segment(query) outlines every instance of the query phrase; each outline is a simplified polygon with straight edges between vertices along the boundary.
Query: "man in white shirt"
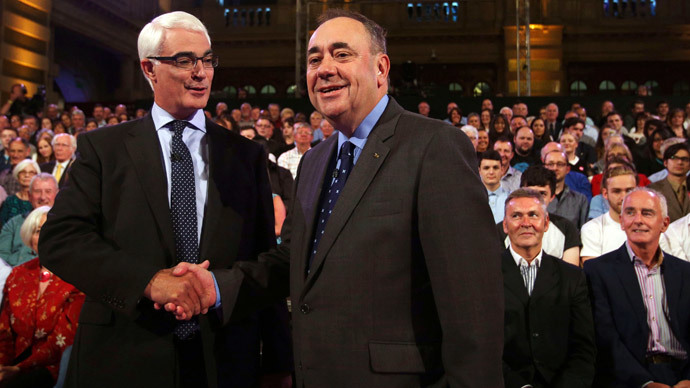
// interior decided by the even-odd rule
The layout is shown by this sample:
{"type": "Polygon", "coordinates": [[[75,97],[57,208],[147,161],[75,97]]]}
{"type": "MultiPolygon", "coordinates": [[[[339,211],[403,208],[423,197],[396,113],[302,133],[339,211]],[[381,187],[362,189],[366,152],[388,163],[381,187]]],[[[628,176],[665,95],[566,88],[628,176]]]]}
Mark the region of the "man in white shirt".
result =
{"type": "Polygon", "coordinates": [[[671,223],[665,233],[663,233],[660,239],[660,245],[663,251],[670,253],[675,256],[686,261],[690,261],[690,214],[689,214],[671,223]]]}
{"type": "Polygon", "coordinates": [[[278,159],[277,164],[281,167],[288,169],[291,173],[294,179],[296,178],[298,165],[305,152],[307,152],[311,147],[311,143],[313,139],[313,134],[312,130],[308,124],[299,122],[295,124],[294,128],[295,134],[295,148],[292,149],[280,155],[278,159]]]}
{"type": "Polygon", "coordinates": [[[625,196],[637,186],[638,178],[636,172],[626,165],[611,167],[605,171],[602,181],[602,196],[608,201],[609,207],[608,212],[589,221],[583,225],[581,232],[583,246],[581,254],[584,261],[618,249],[625,241],[627,236],[620,226],[620,215],[622,203],[625,196]]]}

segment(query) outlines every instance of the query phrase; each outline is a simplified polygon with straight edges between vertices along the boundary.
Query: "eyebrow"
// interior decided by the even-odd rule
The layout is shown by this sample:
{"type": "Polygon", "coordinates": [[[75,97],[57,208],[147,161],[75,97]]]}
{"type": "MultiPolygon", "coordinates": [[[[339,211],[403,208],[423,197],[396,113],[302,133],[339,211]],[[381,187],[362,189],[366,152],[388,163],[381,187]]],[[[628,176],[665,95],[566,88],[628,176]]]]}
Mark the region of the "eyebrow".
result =
{"type": "MultiPolygon", "coordinates": [[[[195,56],[197,55],[193,52],[189,51],[185,51],[183,52],[179,52],[172,55],[173,57],[176,56],[195,56]]],[[[208,55],[213,53],[214,52],[210,49],[203,53],[201,57],[204,57],[208,55]]]]}
{"type": "MultiPolygon", "coordinates": [[[[350,49],[350,47],[348,43],[344,42],[335,42],[330,45],[330,50],[340,49],[342,48],[346,48],[350,49]]],[[[318,46],[314,46],[310,48],[309,48],[307,54],[312,54],[317,53],[322,51],[320,47],[318,46]]]]}

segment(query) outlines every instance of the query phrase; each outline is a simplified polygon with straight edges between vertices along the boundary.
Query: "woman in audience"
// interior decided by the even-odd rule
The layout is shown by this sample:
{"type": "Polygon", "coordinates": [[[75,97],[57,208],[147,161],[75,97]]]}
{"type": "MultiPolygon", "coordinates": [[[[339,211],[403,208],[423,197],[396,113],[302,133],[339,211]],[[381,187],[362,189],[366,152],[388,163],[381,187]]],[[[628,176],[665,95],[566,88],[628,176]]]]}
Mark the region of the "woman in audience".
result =
{"type": "Polygon", "coordinates": [[[69,113],[67,112],[63,112],[60,117],[61,122],[63,126],[66,130],[70,128],[71,128],[72,124],[71,117],[69,113]]]}
{"type": "Polygon", "coordinates": [[[53,126],[53,130],[54,134],[63,133],[67,133],[66,129],[64,125],[61,121],[56,121],[53,126]]]}
{"type": "Polygon", "coordinates": [[[644,132],[645,124],[649,117],[649,112],[639,112],[635,117],[635,121],[636,125],[629,130],[628,136],[634,140],[636,144],[641,145],[645,144],[646,140],[646,135],[644,132]]]}
{"type": "MultiPolygon", "coordinates": [[[[622,160],[633,166],[633,159],[632,154],[628,147],[623,142],[610,142],[607,146],[604,162],[601,166],[600,170],[605,171],[612,163],[621,161],[622,160]]],[[[591,182],[593,197],[601,193],[601,181],[603,177],[603,173],[600,173],[593,176],[591,182]]],[[[648,186],[651,182],[644,174],[638,173],[638,186],[648,186]]],[[[621,138],[617,136],[616,137],[612,137],[609,139],[621,138]]]]}
{"type": "Polygon", "coordinates": [[[47,137],[43,137],[38,139],[38,150],[37,157],[36,161],[39,165],[45,163],[55,160],[53,149],[51,143],[52,138],[47,137]]]}
{"type": "Polygon", "coordinates": [[[461,125],[462,115],[459,109],[460,108],[452,108],[449,114],[449,119],[452,125],[456,126],[461,125]]]}
{"type": "Polygon", "coordinates": [[[487,109],[483,109],[480,114],[480,126],[485,129],[488,133],[490,132],[490,128],[491,122],[493,118],[493,114],[491,110],[487,109]]]}
{"type": "Polygon", "coordinates": [[[32,206],[29,200],[29,186],[33,177],[41,171],[37,163],[30,159],[25,159],[17,164],[12,173],[14,177],[18,182],[20,187],[17,193],[7,198],[0,209],[0,222],[2,226],[11,218],[18,214],[21,214],[32,210],[32,206]]]}
{"type": "Polygon", "coordinates": [[[663,163],[663,156],[661,150],[661,146],[664,141],[665,140],[671,137],[671,133],[667,130],[665,126],[663,126],[653,131],[651,135],[647,140],[645,149],[639,160],[636,163],[638,171],[648,176],[664,169],[665,167],[663,163]]]}
{"type": "Polygon", "coordinates": [[[115,125],[119,124],[119,120],[117,116],[113,114],[112,114],[108,116],[106,120],[106,125],[109,126],[115,125]]]}
{"type": "Polygon", "coordinates": [[[490,127],[489,133],[490,143],[490,147],[494,144],[496,140],[502,136],[511,136],[509,128],[507,121],[503,115],[499,114],[495,115],[491,122],[490,127]]]}
{"type": "MultiPolygon", "coordinates": [[[[4,386],[37,388],[54,386],[57,377],[62,353],[66,347],[72,344],[77,327],[79,314],[85,298],[84,294],[52,273],[40,264],[40,259],[36,258],[14,268],[6,281],[0,319],[0,385],[4,386]]],[[[28,215],[20,230],[22,241],[36,253],[38,249],[39,234],[50,207],[44,206],[36,209],[28,215]]]]}
{"type": "Polygon", "coordinates": [[[476,151],[479,152],[484,152],[488,149],[489,145],[489,135],[488,130],[482,127],[478,128],[477,127],[478,137],[477,147],[476,151]]]}
{"type": "Polygon", "coordinates": [[[684,110],[677,108],[675,108],[669,113],[667,123],[672,133],[675,137],[688,138],[688,135],[684,128],[683,124],[686,118],[686,114],[684,110]]]}
{"type": "Polygon", "coordinates": [[[85,127],[86,132],[94,130],[98,128],[98,124],[96,120],[92,118],[88,119],[87,119],[85,127]]]}
{"type": "Polygon", "coordinates": [[[586,160],[579,158],[576,153],[578,142],[574,135],[569,132],[563,132],[559,139],[560,144],[562,145],[570,166],[571,171],[579,172],[589,177],[589,169],[586,160]]]}
{"type": "Polygon", "coordinates": [[[47,129],[52,130],[53,128],[53,123],[51,119],[47,117],[43,117],[41,121],[41,128],[43,129],[47,129]]]}
{"type": "Polygon", "coordinates": [[[600,134],[595,145],[595,149],[597,157],[597,160],[603,160],[605,152],[606,143],[609,137],[613,135],[620,135],[616,130],[612,128],[606,123],[601,129],[600,134]]]}
{"type": "Polygon", "coordinates": [[[532,122],[530,126],[534,133],[535,145],[538,140],[542,145],[547,143],[553,140],[551,134],[547,132],[544,119],[537,117],[532,120],[532,122]]]}

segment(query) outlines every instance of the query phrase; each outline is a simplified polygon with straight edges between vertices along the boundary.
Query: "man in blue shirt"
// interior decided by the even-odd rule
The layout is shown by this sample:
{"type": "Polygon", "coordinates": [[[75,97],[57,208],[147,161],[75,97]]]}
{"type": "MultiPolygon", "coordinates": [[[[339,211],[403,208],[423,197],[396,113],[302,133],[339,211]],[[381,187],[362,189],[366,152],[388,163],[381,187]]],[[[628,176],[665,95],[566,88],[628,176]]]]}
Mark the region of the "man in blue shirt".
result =
{"type": "Polygon", "coordinates": [[[501,155],[496,151],[492,150],[488,150],[481,154],[479,164],[479,172],[481,180],[487,190],[489,205],[493,214],[495,223],[501,222],[504,217],[505,201],[510,193],[506,189],[501,186],[501,155]]]}

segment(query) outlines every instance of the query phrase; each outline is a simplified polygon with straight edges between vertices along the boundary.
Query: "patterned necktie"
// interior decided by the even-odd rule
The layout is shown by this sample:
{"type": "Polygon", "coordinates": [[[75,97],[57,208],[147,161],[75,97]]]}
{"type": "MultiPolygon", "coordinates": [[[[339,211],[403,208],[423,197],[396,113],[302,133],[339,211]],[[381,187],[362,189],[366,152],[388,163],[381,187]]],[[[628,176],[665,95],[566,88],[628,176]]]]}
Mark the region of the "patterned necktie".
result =
{"type": "MultiPolygon", "coordinates": [[[[320,241],[324,233],[326,225],[339,196],[354,165],[354,150],[355,146],[351,142],[347,141],[341,146],[339,158],[340,163],[338,168],[334,171],[332,176],[333,180],[326,194],[323,198],[317,224],[310,257],[307,269],[307,274],[309,271],[320,241]]],[[[328,175],[325,179],[329,179],[328,175]]]]}
{"type": "MultiPolygon", "coordinates": [[[[187,125],[187,121],[176,120],[171,123],[171,129],[173,133],[171,155],[171,192],[170,211],[175,241],[176,262],[188,262],[196,264],[199,260],[196,195],[193,163],[189,150],[182,140],[183,132],[187,125]]],[[[180,340],[188,338],[197,330],[198,322],[196,317],[192,320],[179,322],[175,329],[175,333],[180,340]]]]}

